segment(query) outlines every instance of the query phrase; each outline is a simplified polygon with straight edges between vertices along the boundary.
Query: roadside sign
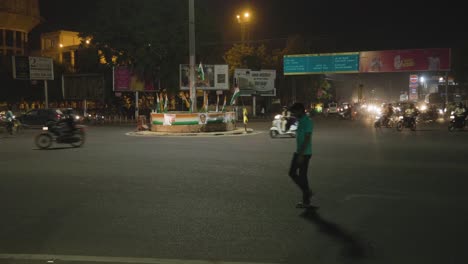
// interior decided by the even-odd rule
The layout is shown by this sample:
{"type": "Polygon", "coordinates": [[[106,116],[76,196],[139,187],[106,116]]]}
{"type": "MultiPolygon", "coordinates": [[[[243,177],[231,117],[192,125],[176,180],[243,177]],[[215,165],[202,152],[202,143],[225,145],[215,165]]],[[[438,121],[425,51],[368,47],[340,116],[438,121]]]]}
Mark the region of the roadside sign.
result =
{"type": "Polygon", "coordinates": [[[33,80],[54,80],[53,66],[53,62],[52,58],[44,57],[29,57],[29,63],[30,79],[33,80]]]}
{"type": "Polygon", "coordinates": [[[46,57],[39,57],[17,56],[12,56],[13,78],[21,80],[54,80],[53,63],[52,58],[46,57]]]}
{"type": "Polygon", "coordinates": [[[335,53],[313,54],[285,55],[283,59],[284,75],[298,75],[313,74],[336,73],[355,73],[359,72],[359,52],[351,52],[347,53],[335,53]]]}

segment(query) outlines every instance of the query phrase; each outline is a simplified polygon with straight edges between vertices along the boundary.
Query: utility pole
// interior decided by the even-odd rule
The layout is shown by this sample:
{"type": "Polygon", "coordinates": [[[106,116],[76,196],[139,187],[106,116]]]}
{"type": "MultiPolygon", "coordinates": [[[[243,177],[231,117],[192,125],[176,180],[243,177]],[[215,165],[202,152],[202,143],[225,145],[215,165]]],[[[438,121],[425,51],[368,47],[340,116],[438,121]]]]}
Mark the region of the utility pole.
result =
{"type": "Polygon", "coordinates": [[[196,113],[197,109],[196,91],[195,82],[195,23],[194,4],[194,0],[189,0],[189,45],[190,67],[190,80],[189,84],[191,104],[191,111],[196,113]]]}

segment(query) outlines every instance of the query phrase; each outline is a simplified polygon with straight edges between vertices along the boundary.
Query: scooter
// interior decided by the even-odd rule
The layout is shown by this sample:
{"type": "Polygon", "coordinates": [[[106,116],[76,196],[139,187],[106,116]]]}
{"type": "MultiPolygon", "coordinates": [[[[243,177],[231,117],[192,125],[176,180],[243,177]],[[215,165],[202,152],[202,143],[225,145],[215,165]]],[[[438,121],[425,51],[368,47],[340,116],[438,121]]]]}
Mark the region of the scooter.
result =
{"type": "Polygon", "coordinates": [[[276,138],[280,135],[288,135],[291,137],[295,137],[296,135],[297,126],[298,126],[297,120],[294,119],[289,128],[285,132],[282,128],[282,124],[283,116],[281,115],[276,115],[272,123],[272,127],[270,129],[270,135],[272,138],[276,138]]]}
{"type": "Polygon", "coordinates": [[[80,125],[76,125],[74,129],[68,133],[64,131],[64,127],[53,123],[50,123],[42,128],[42,132],[36,136],[35,141],[36,146],[42,149],[46,149],[50,147],[54,141],[59,144],[69,144],[75,147],[80,147],[84,144],[85,140],[85,127],[80,125]]]}

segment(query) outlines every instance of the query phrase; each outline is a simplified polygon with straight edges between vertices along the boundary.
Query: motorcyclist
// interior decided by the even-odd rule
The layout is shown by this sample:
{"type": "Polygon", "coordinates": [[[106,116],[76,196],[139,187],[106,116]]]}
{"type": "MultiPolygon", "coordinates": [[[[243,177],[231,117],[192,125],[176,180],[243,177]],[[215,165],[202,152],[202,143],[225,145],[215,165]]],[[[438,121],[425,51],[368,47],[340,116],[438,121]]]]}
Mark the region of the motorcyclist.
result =
{"type": "Polygon", "coordinates": [[[409,124],[413,122],[415,122],[415,118],[419,113],[417,109],[415,107],[413,103],[411,103],[409,107],[409,108],[406,109],[404,113],[404,120],[405,124],[409,124]]]}
{"type": "Polygon", "coordinates": [[[388,125],[389,122],[391,117],[394,113],[393,106],[390,102],[384,109],[383,119],[384,117],[383,121],[385,125],[388,125]]]}
{"type": "Polygon", "coordinates": [[[7,131],[11,134],[13,134],[14,119],[14,115],[9,106],[5,115],[6,121],[7,131]]]}
{"type": "Polygon", "coordinates": [[[63,127],[61,131],[63,135],[73,135],[73,132],[76,128],[76,124],[75,120],[71,114],[67,114],[64,119],[58,122],[58,125],[64,124],[65,126],[63,127]]]}
{"type": "Polygon", "coordinates": [[[352,114],[353,110],[351,104],[347,105],[344,113],[344,117],[347,118],[351,119],[352,118],[352,114]]]}
{"type": "Polygon", "coordinates": [[[285,106],[283,106],[281,122],[281,128],[283,132],[286,132],[288,128],[287,123],[288,125],[288,121],[291,117],[290,113],[287,107],[285,106]]]}
{"type": "Polygon", "coordinates": [[[460,123],[464,122],[467,114],[466,110],[462,103],[460,102],[456,108],[455,108],[454,112],[455,122],[460,123]]]}

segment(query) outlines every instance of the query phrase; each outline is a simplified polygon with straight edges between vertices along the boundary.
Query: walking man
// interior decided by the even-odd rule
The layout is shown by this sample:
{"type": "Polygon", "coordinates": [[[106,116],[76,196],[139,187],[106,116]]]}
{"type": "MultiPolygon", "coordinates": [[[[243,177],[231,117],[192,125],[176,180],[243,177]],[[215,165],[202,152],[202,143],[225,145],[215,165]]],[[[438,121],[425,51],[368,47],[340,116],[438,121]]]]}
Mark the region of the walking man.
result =
{"type": "Polygon", "coordinates": [[[298,127],[296,133],[296,151],[293,156],[289,171],[289,175],[294,182],[302,190],[302,201],[297,204],[296,208],[309,208],[311,205],[311,198],[313,194],[309,187],[308,179],[307,175],[309,162],[312,154],[312,148],[311,143],[312,139],[313,123],[309,116],[305,112],[305,106],[301,103],[294,103],[290,108],[290,113],[298,119],[298,127]]]}

